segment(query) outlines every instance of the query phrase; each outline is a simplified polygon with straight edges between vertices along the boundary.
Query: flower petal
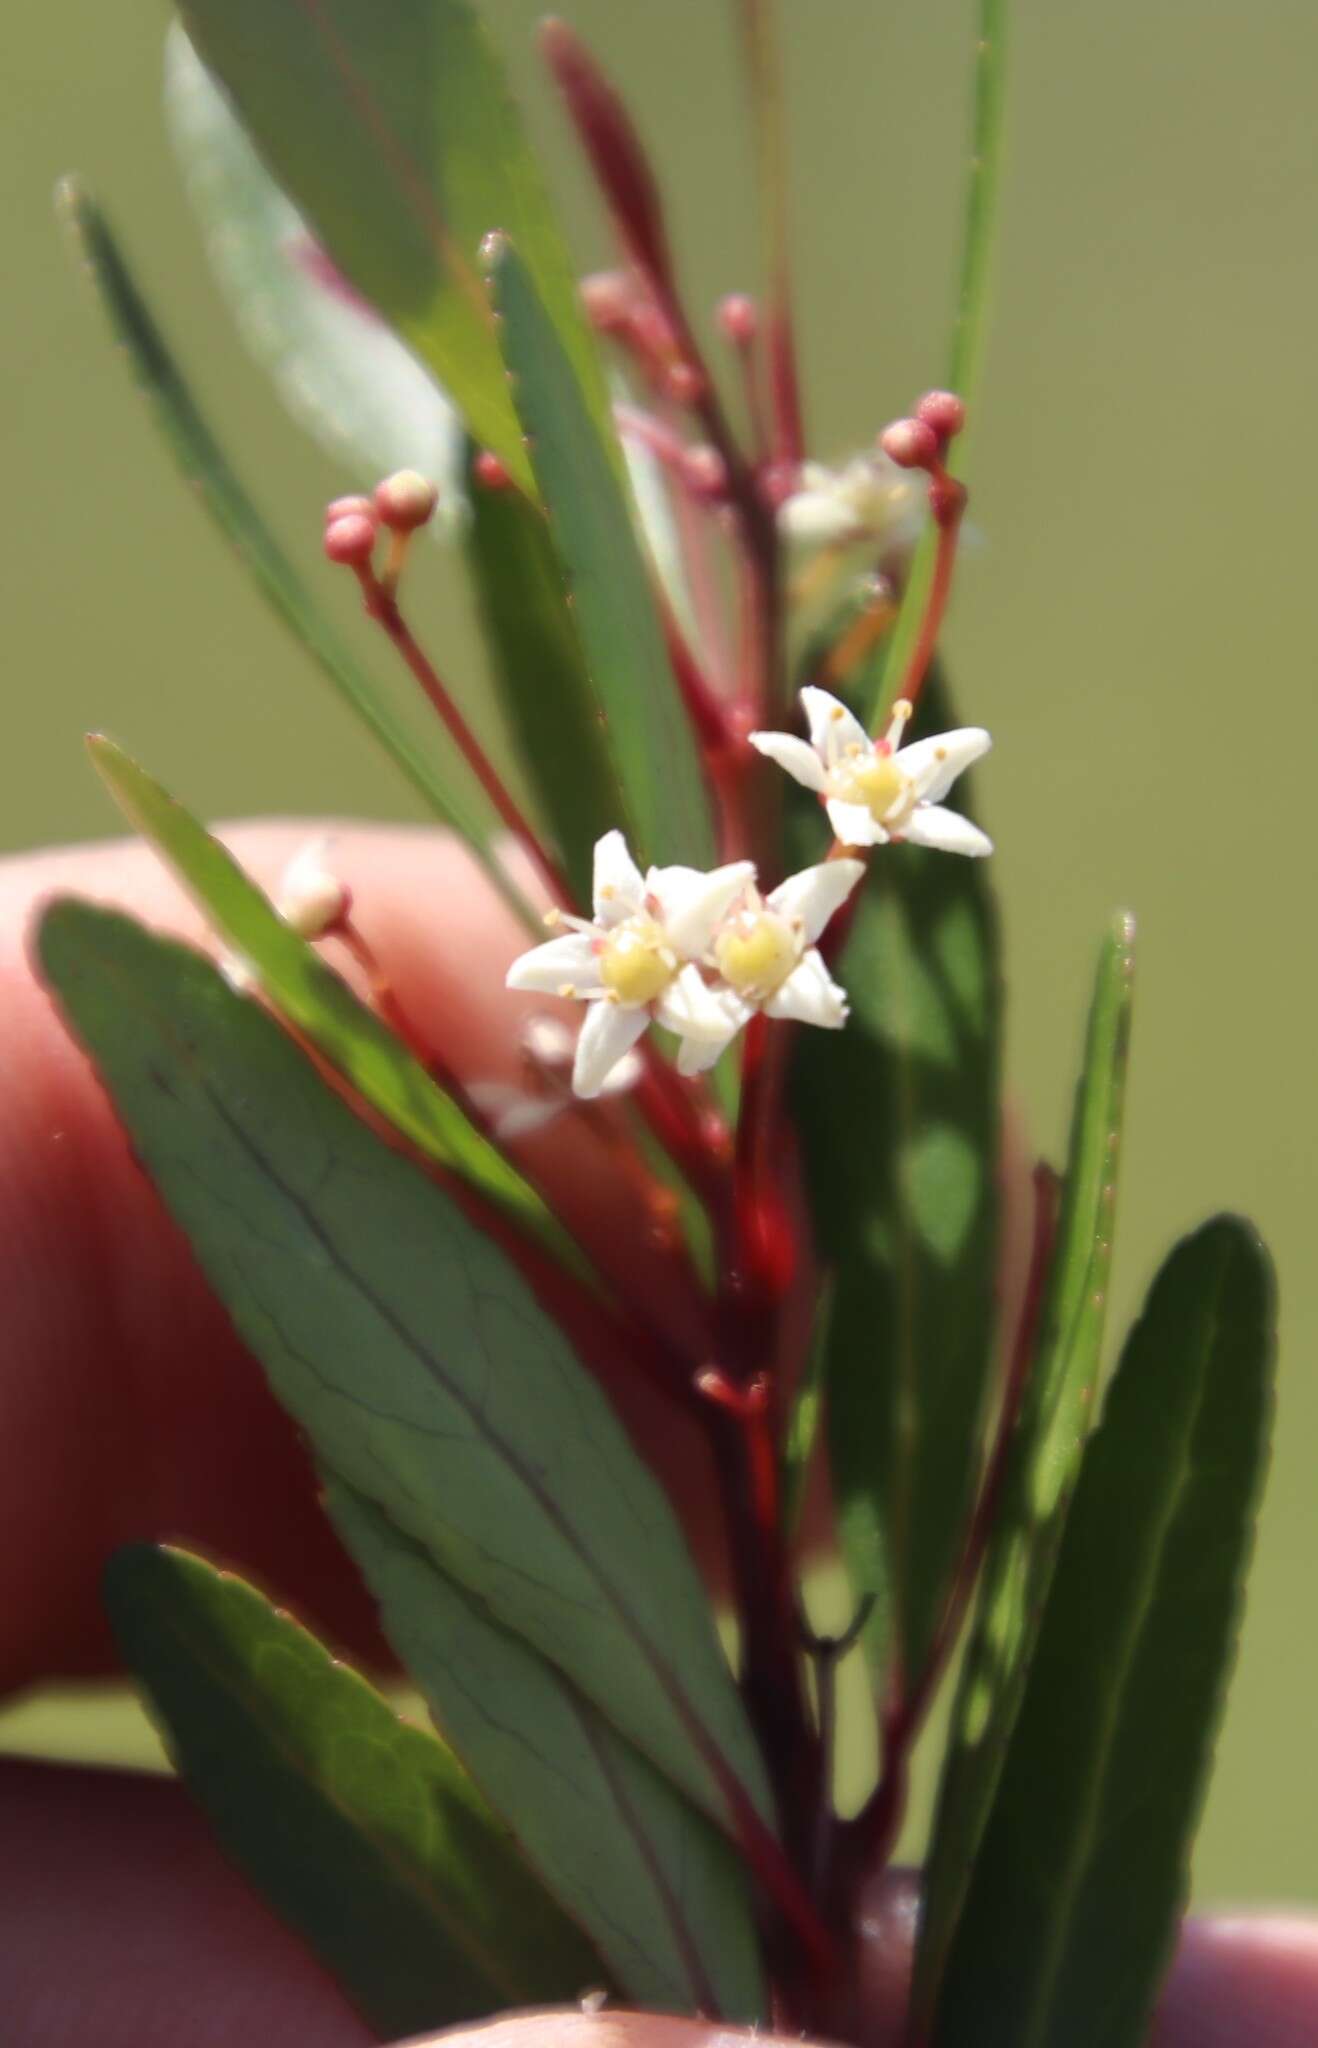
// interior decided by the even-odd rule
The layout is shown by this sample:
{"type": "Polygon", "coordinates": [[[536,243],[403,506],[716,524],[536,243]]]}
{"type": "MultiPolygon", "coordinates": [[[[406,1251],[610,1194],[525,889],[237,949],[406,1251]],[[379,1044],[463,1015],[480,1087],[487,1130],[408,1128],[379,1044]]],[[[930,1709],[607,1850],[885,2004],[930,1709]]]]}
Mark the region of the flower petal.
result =
{"type": "Polygon", "coordinates": [[[973,857],[986,856],[994,851],[992,842],[981,830],[959,814],[948,809],[932,805],[920,805],[903,829],[902,837],[914,844],[973,857]]]}
{"type": "Polygon", "coordinates": [[[827,1028],[839,1028],[845,1023],[848,1012],[847,998],[843,989],[833,981],[819,952],[812,948],[780,985],[764,1006],[766,1015],[779,1019],[788,1019],[827,1028]]]}
{"type": "Polygon", "coordinates": [[[747,735],[750,744],[781,767],[799,783],[815,792],[822,792],[826,780],[823,764],[813,747],[800,738],[790,734],[768,731],[753,731],[747,735]]]}
{"type": "Polygon", "coordinates": [[[858,524],[855,509],[833,490],[802,490],[788,497],[781,505],[777,516],[780,533],[792,544],[811,547],[837,546],[853,540],[864,533],[858,524]]]}
{"type": "Polygon", "coordinates": [[[589,1004],[577,1043],[572,1080],[573,1090],[579,1098],[591,1099],[599,1095],[613,1070],[637,1042],[649,1023],[649,1013],[642,1007],[625,1006],[606,1000],[599,1000],[589,1004]]]}
{"type": "Polygon", "coordinates": [[[644,1063],[639,1053],[630,1050],[614,1067],[600,1090],[602,1096],[611,1096],[623,1093],[635,1087],[640,1080],[644,1070],[644,1063]]]}
{"type": "Polygon", "coordinates": [[[616,829],[599,838],[594,849],[593,900],[596,920],[607,928],[642,910],[645,890],[643,878],[628,849],[623,833],[616,829]]]}
{"type": "Polygon", "coordinates": [[[872,741],[862,725],[839,699],[818,687],[808,686],[800,690],[800,700],[808,721],[811,743],[827,767],[832,765],[844,754],[854,749],[867,752],[872,748],[872,741]]]}
{"type": "Polygon", "coordinates": [[[501,1141],[511,1142],[530,1135],[554,1120],[566,1108],[566,1098],[560,1093],[557,1097],[534,1096],[506,1084],[495,1082],[472,1083],[467,1092],[470,1102],[489,1122],[493,1135],[501,1141]]]}
{"type": "Polygon", "coordinates": [[[507,970],[505,985],[510,989],[557,995],[567,986],[598,986],[599,978],[593,942],[589,934],[572,932],[539,945],[515,959],[507,970]]]}
{"type": "Polygon", "coordinates": [[[727,1002],[723,995],[707,986],[694,964],[683,967],[654,1005],[655,1020],[680,1037],[698,1039],[710,1042],[726,1042],[727,1002]]]}
{"type": "Polygon", "coordinates": [[[651,869],[646,877],[645,890],[658,901],[667,938],[675,952],[684,959],[696,959],[708,949],[715,929],[755,873],[752,861],[735,861],[708,872],[681,866],[651,869]]]}
{"type": "Polygon", "coordinates": [[[837,858],[803,870],[785,880],[767,898],[768,907],[791,920],[800,920],[808,943],[814,943],[865,872],[864,862],[837,858]]]}
{"type": "Polygon", "coordinates": [[[983,728],[964,728],[916,741],[900,750],[901,767],[913,783],[920,801],[938,803],[946,795],[959,775],[989,751],[992,743],[989,733],[983,728]]]}
{"type": "Polygon", "coordinates": [[[706,1071],[715,1064],[742,1028],[752,1013],[747,1006],[729,1001],[725,1007],[725,1030],[720,1038],[683,1037],[679,1045],[677,1063],[679,1073],[689,1077],[706,1071]]]}
{"type": "Polygon", "coordinates": [[[826,802],[825,808],[836,839],[842,844],[848,846],[882,845],[888,842],[889,835],[883,827],[876,822],[867,807],[834,799],[826,802]]]}

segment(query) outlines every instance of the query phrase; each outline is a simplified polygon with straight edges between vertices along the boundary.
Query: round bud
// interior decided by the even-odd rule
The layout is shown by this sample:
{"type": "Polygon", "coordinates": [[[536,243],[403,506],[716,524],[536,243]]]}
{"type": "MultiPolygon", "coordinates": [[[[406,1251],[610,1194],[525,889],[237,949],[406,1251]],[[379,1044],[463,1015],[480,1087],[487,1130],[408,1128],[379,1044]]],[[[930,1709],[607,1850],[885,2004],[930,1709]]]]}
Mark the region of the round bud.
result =
{"type": "Polygon", "coordinates": [[[722,456],[711,445],[700,443],[687,449],[682,456],[682,470],[689,487],[697,497],[712,501],[722,498],[727,492],[727,468],[722,456]]]}
{"type": "Polygon", "coordinates": [[[438,491],[434,484],[414,470],[403,470],[387,478],[377,486],[374,496],[375,508],[384,524],[394,532],[409,533],[425,525],[431,518],[438,502],[438,491]]]}
{"type": "Polygon", "coordinates": [[[704,385],[700,372],[694,365],[684,360],[679,359],[668,366],[664,378],[664,384],[668,396],[679,404],[688,405],[695,403],[702,396],[704,385]]]}
{"type": "Polygon", "coordinates": [[[597,330],[604,333],[616,332],[627,325],[632,313],[635,296],[634,286],[624,272],[607,271],[589,275],[582,280],[580,288],[582,300],[588,319],[597,330]]]}
{"type": "Polygon", "coordinates": [[[325,531],[323,545],[325,554],[330,561],[355,567],[364,567],[369,564],[375,547],[377,529],[375,519],[356,512],[330,522],[325,531]]]}
{"type": "Polygon", "coordinates": [[[326,507],[325,522],[327,528],[342,518],[357,516],[369,518],[373,525],[377,517],[372,499],[359,495],[339,497],[326,507]]]}
{"type": "Polygon", "coordinates": [[[511,482],[510,475],[502,461],[490,450],[481,450],[475,457],[472,467],[473,479],[483,488],[489,490],[502,490],[508,488],[511,482]]]}
{"type": "Polygon", "coordinates": [[[964,403],[955,393],[943,390],[935,390],[923,395],[915,409],[915,418],[928,425],[944,443],[963,431],[966,416],[964,403]]]}
{"type": "Polygon", "coordinates": [[[879,448],[897,465],[904,468],[927,469],[937,460],[940,450],[939,438],[933,427],[923,420],[905,417],[889,424],[878,437],[879,448]]]}
{"type": "Polygon", "coordinates": [[[755,340],[758,330],[758,312],[754,300],[744,292],[726,295],[719,303],[716,315],[722,334],[737,347],[747,346],[755,340]]]}

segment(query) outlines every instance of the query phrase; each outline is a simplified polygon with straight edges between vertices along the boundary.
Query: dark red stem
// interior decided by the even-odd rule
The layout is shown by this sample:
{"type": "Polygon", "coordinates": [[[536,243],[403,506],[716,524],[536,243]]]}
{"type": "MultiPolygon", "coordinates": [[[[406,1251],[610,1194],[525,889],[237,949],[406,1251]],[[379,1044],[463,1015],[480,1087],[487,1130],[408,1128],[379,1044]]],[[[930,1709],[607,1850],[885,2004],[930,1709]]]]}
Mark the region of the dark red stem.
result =
{"type": "Polygon", "coordinates": [[[937,543],[933,571],[920,629],[895,697],[916,706],[937,646],[952,586],[959,532],[966,503],[966,488],[940,465],[931,475],[928,503],[937,528],[937,543]]]}

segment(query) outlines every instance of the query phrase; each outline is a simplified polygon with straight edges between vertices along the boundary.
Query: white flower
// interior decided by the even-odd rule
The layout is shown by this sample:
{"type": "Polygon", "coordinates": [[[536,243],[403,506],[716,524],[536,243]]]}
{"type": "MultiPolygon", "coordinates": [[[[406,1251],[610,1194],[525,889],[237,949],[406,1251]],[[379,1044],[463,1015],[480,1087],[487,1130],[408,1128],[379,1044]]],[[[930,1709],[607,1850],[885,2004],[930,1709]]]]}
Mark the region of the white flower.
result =
{"type": "MultiPolygon", "coordinates": [[[[573,1105],[567,1077],[573,1062],[577,1033],[558,1017],[539,1012],[526,1020],[520,1035],[527,1073],[525,1087],[497,1081],[476,1081],[467,1090],[470,1101],[488,1121],[495,1139],[510,1143],[542,1130],[573,1105]]],[[[624,1093],[635,1086],[643,1074],[643,1061],[634,1049],[617,1062],[599,1091],[601,1099],[624,1093]]]]}
{"type": "Polygon", "coordinates": [[[845,993],[831,978],[815,943],[865,871],[861,861],[842,858],[818,864],[789,877],[764,899],[753,882],[748,884],[735,908],[715,932],[708,960],[721,979],[716,989],[724,1005],[726,1020],[723,1041],[703,1044],[695,1050],[701,1067],[711,1065],[757,1009],[770,1017],[837,1029],[845,1023],[848,1012],[845,993]]]}
{"type": "Polygon", "coordinates": [[[329,868],[326,857],[331,843],[327,836],[321,836],[305,844],[284,867],[276,892],[275,901],[278,912],[304,939],[313,940],[324,936],[343,922],[350,905],[350,890],[329,868]]]}
{"type": "Polygon", "coordinates": [[[588,1005],[574,1057],[572,1085],[578,1097],[597,1097],[619,1061],[630,1051],[652,1019],[679,1036],[678,1071],[691,1074],[707,1063],[700,1054],[711,1041],[727,1043],[727,1016],[720,998],[707,987],[695,962],[708,952],[717,927],[754,873],[751,861],[734,862],[707,873],[682,866],[650,869],[643,879],[619,831],[611,831],[596,843],[593,884],[594,919],[590,921],[551,912],[551,922],[569,925],[569,931],[517,958],[508,971],[507,987],[584,1000],[588,1005]]]}
{"type": "Polygon", "coordinates": [[[785,540],[806,549],[842,549],[864,544],[872,553],[913,546],[925,513],[926,492],[923,480],[877,451],[854,457],[838,469],[810,461],[801,464],[797,489],[782,503],[777,517],[785,540]]]}
{"type": "Polygon", "coordinates": [[[990,735],[981,728],[963,728],[900,746],[911,705],[898,701],[887,734],[873,741],[845,705],[824,690],[807,686],[800,694],[810,730],[810,742],[778,732],[752,732],[749,742],[822,799],[836,837],[843,845],[866,846],[901,840],[972,856],[990,854],[993,842],[970,821],[940,804],[959,774],[991,748],[990,735]]]}

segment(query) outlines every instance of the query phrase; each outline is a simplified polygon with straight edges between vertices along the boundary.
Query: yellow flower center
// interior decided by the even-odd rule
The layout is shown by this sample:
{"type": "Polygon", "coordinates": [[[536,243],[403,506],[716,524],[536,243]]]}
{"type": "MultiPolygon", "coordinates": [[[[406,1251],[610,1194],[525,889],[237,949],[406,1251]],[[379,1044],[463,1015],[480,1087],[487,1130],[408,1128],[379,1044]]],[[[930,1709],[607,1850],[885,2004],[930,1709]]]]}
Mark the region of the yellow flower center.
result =
{"type": "Polygon", "coordinates": [[[607,937],[599,957],[600,981],[623,1003],[630,1006],[645,1005],[656,999],[669,984],[677,970],[677,961],[668,946],[662,927],[653,919],[637,917],[626,921],[607,937]]]}
{"type": "Polygon", "coordinates": [[[864,805],[877,824],[885,824],[895,810],[902,806],[908,792],[908,779],[892,754],[876,751],[847,765],[845,800],[864,805]]]}
{"type": "Polygon", "coordinates": [[[786,919],[770,911],[744,913],[726,926],[716,939],[714,951],[718,969],[729,986],[743,995],[772,993],[799,962],[801,950],[798,937],[786,919]]]}

